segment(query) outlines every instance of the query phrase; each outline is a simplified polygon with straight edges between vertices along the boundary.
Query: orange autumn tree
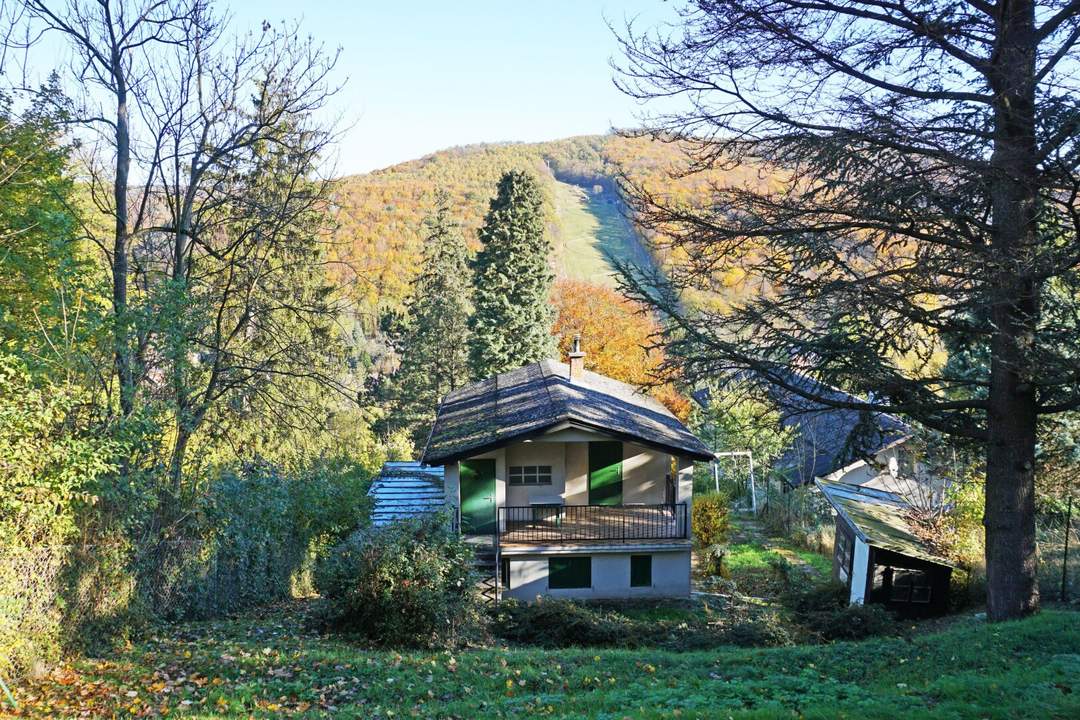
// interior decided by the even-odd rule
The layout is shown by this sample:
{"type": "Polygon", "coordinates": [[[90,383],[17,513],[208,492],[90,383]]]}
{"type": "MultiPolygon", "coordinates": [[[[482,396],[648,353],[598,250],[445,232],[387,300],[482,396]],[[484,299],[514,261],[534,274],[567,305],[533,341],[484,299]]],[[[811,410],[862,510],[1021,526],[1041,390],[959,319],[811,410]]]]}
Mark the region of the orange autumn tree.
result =
{"type": "Polygon", "coordinates": [[[562,279],[557,281],[552,291],[552,302],[558,314],[552,332],[557,337],[561,358],[568,354],[575,334],[581,334],[587,369],[636,386],[650,386],[649,393],[685,421],[689,411],[689,402],[669,383],[655,385],[657,378],[654,374],[663,361],[663,354],[659,349],[646,350],[658,328],[654,318],[634,302],[629,300],[613,289],[585,281],[562,279]]]}

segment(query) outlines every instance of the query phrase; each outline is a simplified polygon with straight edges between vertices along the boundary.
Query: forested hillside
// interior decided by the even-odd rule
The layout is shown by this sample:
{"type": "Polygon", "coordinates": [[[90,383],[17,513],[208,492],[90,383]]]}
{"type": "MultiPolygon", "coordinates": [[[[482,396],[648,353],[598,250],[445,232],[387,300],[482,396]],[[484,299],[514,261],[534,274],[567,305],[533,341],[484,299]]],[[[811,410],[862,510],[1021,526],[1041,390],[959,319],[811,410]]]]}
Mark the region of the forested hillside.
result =
{"type": "MultiPolygon", "coordinates": [[[[687,162],[681,146],[649,140],[614,136],[585,136],[534,144],[494,144],[454,148],[382,170],[341,180],[336,195],[338,210],[335,238],[341,279],[355,286],[355,296],[367,329],[373,328],[380,311],[402,307],[422,256],[421,222],[431,207],[436,188],[448,191],[471,246],[500,176],[509,169],[529,169],[542,180],[549,230],[556,248],[552,260],[557,277],[613,285],[608,254],[640,264],[655,261],[662,266],[679,260],[666,254],[653,257],[642,244],[629,221],[616,184],[621,174],[676,202],[694,203],[710,183],[759,183],[756,172],[747,168],[734,172],[714,171],[676,178],[687,162]]],[[[739,278],[733,277],[720,294],[736,292],[739,278]]]]}

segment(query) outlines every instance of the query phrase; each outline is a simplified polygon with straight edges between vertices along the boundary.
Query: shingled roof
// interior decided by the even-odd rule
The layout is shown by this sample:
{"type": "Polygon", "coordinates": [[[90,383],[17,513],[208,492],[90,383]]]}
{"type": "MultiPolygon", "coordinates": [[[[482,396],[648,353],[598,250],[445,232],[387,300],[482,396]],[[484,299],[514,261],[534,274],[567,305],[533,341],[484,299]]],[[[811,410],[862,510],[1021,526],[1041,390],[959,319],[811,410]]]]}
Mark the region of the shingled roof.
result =
{"type": "MultiPolygon", "coordinates": [[[[796,393],[777,386],[770,386],[769,393],[780,411],[782,426],[794,429],[794,437],[791,445],[774,465],[779,469],[786,470],[790,483],[795,486],[811,482],[817,477],[822,477],[857,459],[869,457],[910,436],[912,429],[899,418],[891,414],[833,407],[805,399],[796,393]]],[[[798,385],[804,385],[807,392],[838,402],[860,402],[864,400],[836,388],[825,388],[804,375],[792,373],[791,382],[798,385]]]]}
{"type": "Polygon", "coordinates": [[[660,403],[626,384],[586,370],[572,382],[569,378],[569,366],[553,359],[527,365],[461,388],[447,395],[441,404],[422,461],[431,465],[443,464],[503,446],[510,442],[538,435],[564,424],[575,426],[701,460],[710,460],[713,456],[709,449],[660,403]]]}
{"type": "MultiPolygon", "coordinates": [[[[912,428],[895,415],[835,407],[809,400],[791,390],[772,384],[766,386],[769,397],[779,412],[781,425],[794,431],[788,447],[774,463],[774,467],[784,473],[790,485],[797,486],[809,483],[857,460],[870,457],[911,436],[912,428]]],[[[822,386],[805,375],[792,372],[787,379],[791,384],[815,395],[841,403],[856,403],[864,400],[838,389],[822,386]]],[[[713,401],[708,387],[692,392],[693,399],[703,407],[709,407],[713,401]]]]}
{"type": "Polygon", "coordinates": [[[860,486],[837,482],[830,482],[817,479],[815,483],[835,510],[861,539],[870,546],[892,551],[907,556],[951,567],[951,562],[936,555],[915,532],[906,518],[912,508],[903,497],[896,493],[860,486]]]}

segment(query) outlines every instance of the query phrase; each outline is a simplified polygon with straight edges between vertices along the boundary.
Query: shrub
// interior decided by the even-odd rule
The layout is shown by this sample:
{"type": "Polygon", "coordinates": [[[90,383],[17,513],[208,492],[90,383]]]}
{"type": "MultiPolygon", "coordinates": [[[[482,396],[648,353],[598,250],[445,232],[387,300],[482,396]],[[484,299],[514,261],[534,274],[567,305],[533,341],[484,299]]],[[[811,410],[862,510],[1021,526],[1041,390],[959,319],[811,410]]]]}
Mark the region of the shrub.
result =
{"type": "Polygon", "coordinates": [[[727,552],[727,546],[718,544],[705,547],[699,554],[700,566],[700,570],[703,575],[710,577],[718,577],[727,578],[731,576],[725,560],[727,552]]]}
{"type": "Polygon", "coordinates": [[[858,640],[894,632],[898,627],[893,616],[884,606],[876,604],[857,604],[847,606],[837,610],[812,614],[808,619],[808,627],[819,634],[825,640],[858,640]]]}
{"type": "Polygon", "coordinates": [[[742,647],[772,647],[792,644],[791,637],[778,615],[774,613],[764,613],[754,618],[736,623],[724,631],[723,638],[726,643],[742,647]]]}
{"type": "Polygon", "coordinates": [[[723,543],[727,540],[731,527],[729,513],[728,500],[725,495],[713,494],[695,498],[692,507],[692,527],[695,542],[700,549],[723,543]]]}
{"type": "Polygon", "coordinates": [[[472,565],[473,549],[458,535],[450,531],[447,518],[441,514],[396,523],[380,528],[360,531],[332,549],[315,570],[315,585],[326,601],[324,620],[331,627],[360,636],[373,644],[430,647],[455,645],[477,629],[480,619],[479,602],[472,565]]]}
{"type": "Polygon", "coordinates": [[[881,605],[871,604],[848,605],[848,589],[842,584],[830,581],[792,590],[785,594],[784,602],[792,611],[799,622],[825,640],[856,640],[889,633],[899,629],[892,614],[881,605]]]}
{"type": "Polygon", "coordinates": [[[624,647],[638,641],[631,622],[617,613],[605,612],[602,608],[565,599],[539,598],[533,603],[520,603],[513,600],[502,601],[494,615],[496,635],[510,642],[554,648],[582,646],[605,647],[624,647]]]}

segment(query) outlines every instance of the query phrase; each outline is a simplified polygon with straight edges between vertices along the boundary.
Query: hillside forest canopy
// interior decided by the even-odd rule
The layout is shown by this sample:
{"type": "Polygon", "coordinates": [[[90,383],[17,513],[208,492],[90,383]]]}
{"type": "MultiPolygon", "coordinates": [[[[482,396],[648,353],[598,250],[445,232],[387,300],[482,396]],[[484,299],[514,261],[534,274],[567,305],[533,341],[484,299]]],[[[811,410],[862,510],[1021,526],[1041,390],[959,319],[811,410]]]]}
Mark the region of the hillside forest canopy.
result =
{"type": "Polygon", "coordinates": [[[326,172],[343,129],[329,120],[338,55],[289,21],[242,31],[222,7],[206,0],[26,0],[11,5],[0,101],[0,598],[0,678],[20,676],[69,648],[87,651],[157,620],[212,618],[311,593],[316,563],[368,521],[368,486],[383,462],[418,458],[442,395],[523,361],[563,355],[580,334],[588,368],[641,388],[697,428],[692,391],[708,386],[737,406],[722,434],[734,448],[758,443],[778,457],[779,441],[751,425],[779,417],[761,389],[797,371],[862,398],[852,409],[901,413],[964,458],[986,501],[964,505],[986,529],[990,616],[1003,620],[1036,610],[1035,509],[1059,512],[1075,486],[1078,333],[1074,78],[1064,63],[1080,33],[1074,5],[1018,3],[1004,15],[978,5],[930,5],[937,20],[873,2],[869,18],[845,4],[686,2],[672,36],[626,27],[621,83],[643,101],[670,93],[691,98],[687,113],[649,115],[642,130],[545,142],[461,146],[360,176],[338,177],[326,172]],[[759,105],[724,83],[762,66],[792,80],[799,104],[759,105]],[[54,67],[40,86],[24,87],[23,50],[42,40],[62,44],[71,62],[54,67]],[[835,22],[836,38],[824,47],[808,35],[835,22]]]}

